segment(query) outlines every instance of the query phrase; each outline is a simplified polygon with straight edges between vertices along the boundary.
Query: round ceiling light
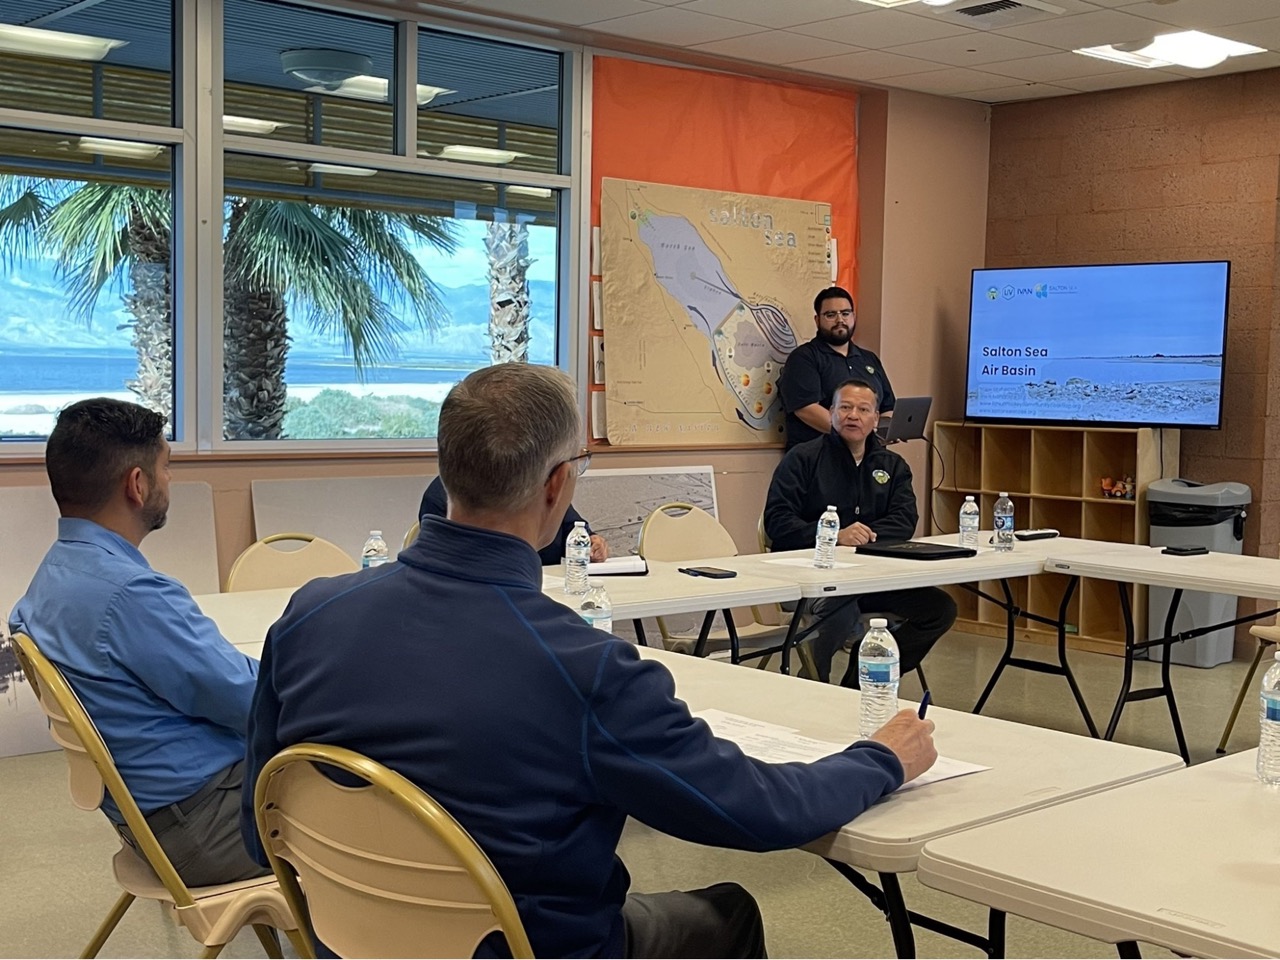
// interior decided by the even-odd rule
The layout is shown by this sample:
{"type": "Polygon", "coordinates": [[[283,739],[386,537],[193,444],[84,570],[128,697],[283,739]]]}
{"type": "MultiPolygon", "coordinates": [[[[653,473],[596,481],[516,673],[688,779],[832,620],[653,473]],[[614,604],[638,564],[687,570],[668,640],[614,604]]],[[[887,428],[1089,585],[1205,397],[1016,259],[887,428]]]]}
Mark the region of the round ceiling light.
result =
{"type": "Polygon", "coordinates": [[[284,72],[305,82],[323,87],[327,90],[335,89],[345,81],[357,76],[370,74],[372,70],[372,59],[361,54],[329,49],[296,49],[283,51],[281,55],[281,62],[284,72]]]}

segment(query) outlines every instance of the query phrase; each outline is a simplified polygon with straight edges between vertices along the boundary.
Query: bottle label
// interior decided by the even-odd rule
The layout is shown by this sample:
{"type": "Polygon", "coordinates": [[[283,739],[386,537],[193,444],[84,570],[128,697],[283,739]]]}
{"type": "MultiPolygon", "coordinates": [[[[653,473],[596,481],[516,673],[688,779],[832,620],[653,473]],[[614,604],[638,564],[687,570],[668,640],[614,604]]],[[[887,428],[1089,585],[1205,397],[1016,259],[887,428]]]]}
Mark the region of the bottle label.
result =
{"type": "Polygon", "coordinates": [[[899,662],[895,660],[888,662],[865,663],[859,662],[859,683],[888,684],[899,682],[899,662]]]}
{"type": "Polygon", "coordinates": [[[998,515],[994,517],[994,527],[997,532],[1007,532],[1012,533],[1014,525],[1014,517],[1009,515],[1003,516],[998,515]]]}
{"type": "Polygon", "coordinates": [[[1265,720],[1270,721],[1280,722],[1280,695],[1270,694],[1264,694],[1262,698],[1263,716],[1265,720]]]}

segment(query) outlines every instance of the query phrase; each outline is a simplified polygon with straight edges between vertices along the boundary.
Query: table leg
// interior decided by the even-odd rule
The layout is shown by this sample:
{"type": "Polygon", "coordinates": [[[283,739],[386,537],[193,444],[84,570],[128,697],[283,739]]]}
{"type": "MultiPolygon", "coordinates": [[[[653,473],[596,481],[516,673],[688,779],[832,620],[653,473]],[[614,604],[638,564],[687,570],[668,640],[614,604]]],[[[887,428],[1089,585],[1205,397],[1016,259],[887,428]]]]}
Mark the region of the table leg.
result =
{"type": "Polygon", "coordinates": [[[916,954],[914,936],[910,917],[908,913],[897,876],[893,874],[881,873],[880,880],[885,902],[884,906],[894,943],[896,955],[900,958],[914,958],[916,954]]]}
{"type": "Polygon", "coordinates": [[[1112,740],[1116,731],[1125,705],[1129,700],[1133,672],[1135,632],[1131,607],[1125,583],[1117,580],[1117,584],[1125,631],[1125,652],[1123,660],[1123,671],[1120,691],[1109,723],[1104,734],[1104,739],[1112,740]]]}
{"type": "Polygon", "coordinates": [[[1080,710],[1090,735],[1095,739],[1100,736],[1067,659],[1066,642],[1066,619],[1071,598],[1078,584],[1079,577],[1071,577],[1060,604],[1057,627],[1058,641],[1057,645],[1059,665],[1080,710]]]}
{"type": "Polygon", "coordinates": [[[731,609],[726,608],[722,612],[730,642],[731,652],[731,663],[735,665],[740,664],[740,642],[735,623],[733,618],[731,609]]]}
{"type": "Polygon", "coordinates": [[[633,625],[636,635],[638,644],[641,646],[649,647],[642,619],[636,617],[633,621],[633,625]]]}
{"type": "Polygon", "coordinates": [[[706,612],[702,626],[693,651],[693,656],[698,657],[702,657],[705,655],[707,642],[716,614],[716,610],[711,610],[706,612]]]}
{"type": "MultiPolygon", "coordinates": [[[[1163,648],[1163,659],[1161,673],[1161,681],[1180,754],[1186,764],[1190,766],[1190,758],[1176,703],[1171,681],[1171,646],[1166,644],[1163,648]]],[[[1175,615],[1182,596],[1182,590],[1178,589],[1171,600],[1165,626],[1165,637],[1173,635],[1175,615]]]]}
{"type": "Polygon", "coordinates": [[[801,621],[810,608],[811,602],[808,598],[800,598],[797,603],[786,637],[782,643],[780,673],[784,675],[790,675],[790,653],[797,640],[797,635],[800,630],[801,621]]]}
{"type": "Polygon", "coordinates": [[[1124,960],[1141,960],[1142,955],[1136,941],[1121,941],[1116,944],[1118,956],[1124,960]]]}
{"type": "Polygon", "coordinates": [[[1006,639],[1006,646],[1002,656],[977,702],[973,710],[974,714],[980,713],[990,695],[994,690],[1006,666],[1010,665],[1014,661],[1013,653],[1015,644],[1016,610],[1011,591],[1006,580],[1001,581],[1006,599],[1005,609],[1007,622],[1006,639]]]}
{"type": "Polygon", "coordinates": [[[1003,958],[1005,954],[1006,920],[1005,912],[992,908],[989,913],[987,956],[991,958],[1003,958]]]}

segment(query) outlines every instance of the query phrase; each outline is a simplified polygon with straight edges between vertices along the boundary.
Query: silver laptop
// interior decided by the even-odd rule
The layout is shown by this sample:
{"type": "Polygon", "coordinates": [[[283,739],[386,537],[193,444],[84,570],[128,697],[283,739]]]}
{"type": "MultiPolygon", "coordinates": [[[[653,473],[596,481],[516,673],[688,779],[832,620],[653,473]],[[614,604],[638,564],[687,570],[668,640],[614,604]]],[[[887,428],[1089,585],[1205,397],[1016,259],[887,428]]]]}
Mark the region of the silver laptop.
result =
{"type": "Polygon", "coordinates": [[[897,398],[893,412],[883,416],[877,430],[877,434],[882,441],[889,443],[923,438],[926,424],[932,401],[931,397],[897,398]]]}

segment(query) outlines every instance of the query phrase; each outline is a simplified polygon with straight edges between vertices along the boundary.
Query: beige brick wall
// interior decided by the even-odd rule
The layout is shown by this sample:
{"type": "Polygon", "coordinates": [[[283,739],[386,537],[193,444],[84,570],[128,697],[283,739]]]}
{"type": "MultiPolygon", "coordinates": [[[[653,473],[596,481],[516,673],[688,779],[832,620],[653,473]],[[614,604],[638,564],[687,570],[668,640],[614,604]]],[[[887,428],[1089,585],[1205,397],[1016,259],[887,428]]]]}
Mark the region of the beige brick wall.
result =
{"type": "MultiPolygon", "coordinates": [[[[1251,484],[1255,500],[1245,545],[1246,552],[1276,557],[1280,546],[1280,364],[1280,309],[1277,202],[1280,183],[1280,70],[1269,70],[993,107],[986,265],[1003,266],[1224,258],[1232,261],[1223,430],[1183,432],[1181,474],[1195,480],[1237,480],[1251,484]]],[[[1238,646],[1253,649],[1243,635],[1238,646]]]]}

